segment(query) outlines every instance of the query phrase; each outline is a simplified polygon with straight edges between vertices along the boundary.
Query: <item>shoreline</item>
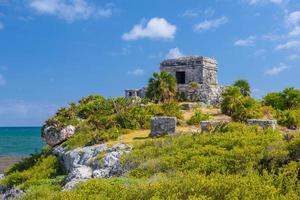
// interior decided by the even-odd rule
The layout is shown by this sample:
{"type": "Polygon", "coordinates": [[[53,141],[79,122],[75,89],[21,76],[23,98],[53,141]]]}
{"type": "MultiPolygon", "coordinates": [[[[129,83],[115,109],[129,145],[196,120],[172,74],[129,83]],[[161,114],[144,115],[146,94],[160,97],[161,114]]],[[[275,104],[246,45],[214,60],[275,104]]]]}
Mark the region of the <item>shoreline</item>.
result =
{"type": "Polygon", "coordinates": [[[0,174],[3,173],[4,173],[5,169],[9,168],[10,167],[20,161],[25,157],[27,156],[15,156],[11,155],[13,156],[7,155],[0,155],[0,174]]]}

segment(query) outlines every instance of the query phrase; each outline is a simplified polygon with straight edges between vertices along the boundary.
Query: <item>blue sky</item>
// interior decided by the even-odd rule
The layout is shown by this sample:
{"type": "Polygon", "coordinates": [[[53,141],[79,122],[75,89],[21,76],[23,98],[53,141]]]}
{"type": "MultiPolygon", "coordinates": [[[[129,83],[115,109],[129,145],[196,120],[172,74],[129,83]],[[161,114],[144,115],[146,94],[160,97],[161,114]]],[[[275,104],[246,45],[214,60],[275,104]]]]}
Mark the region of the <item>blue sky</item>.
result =
{"type": "Polygon", "coordinates": [[[122,96],[125,88],[138,88],[145,85],[153,72],[158,70],[160,62],[165,59],[186,55],[202,55],[216,58],[219,63],[219,82],[223,85],[231,84],[234,80],[242,78],[249,80],[252,86],[254,96],[259,97],[270,91],[277,91],[289,86],[300,87],[300,1],[296,0],[153,0],[113,0],[109,1],[83,0],[0,0],[0,126],[39,126],[59,108],[90,94],[100,94],[106,96],[122,96]]]}

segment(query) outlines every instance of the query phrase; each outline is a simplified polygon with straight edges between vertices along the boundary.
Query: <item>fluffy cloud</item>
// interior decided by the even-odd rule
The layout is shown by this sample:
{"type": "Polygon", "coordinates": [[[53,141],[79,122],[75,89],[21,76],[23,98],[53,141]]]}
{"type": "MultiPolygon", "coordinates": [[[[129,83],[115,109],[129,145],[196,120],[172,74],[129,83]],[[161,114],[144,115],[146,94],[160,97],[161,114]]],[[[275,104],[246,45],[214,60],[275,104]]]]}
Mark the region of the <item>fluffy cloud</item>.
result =
{"type": "Polygon", "coordinates": [[[138,76],[144,75],[145,71],[143,70],[144,69],[139,68],[129,71],[128,72],[129,75],[138,76]]]}
{"type": "Polygon", "coordinates": [[[0,86],[2,86],[6,85],[6,79],[2,76],[4,75],[0,74],[0,86]]]}
{"type": "Polygon", "coordinates": [[[132,30],[127,33],[124,33],[122,37],[123,40],[136,40],[145,38],[154,39],[172,39],[175,37],[176,31],[176,26],[169,23],[166,19],[162,18],[151,18],[146,25],[140,24],[135,25],[132,29],[132,30]]]}
{"type": "Polygon", "coordinates": [[[276,66],[272,68],[265,71],[265,74],[271,76],[277,75],[284,71],[285,70],[289,68],[284,64],[282,63],[278,66],[276,66]]]}
{"type": "Polygon", "coordinates": [[[170,49],[166,56],[166,59],[174,59],[184,56],[182,52],[181,52],[179,48],[172,48],[174,49],[170,49]]]}
{"type": "Polygon", "coordinates": [[[289,36],[294,37],[295,36],[299,36],[300,34],[300,26],[296,26],[289,34],[289,36]]]}
{"type": "Polygon", "coordinates": [[[72,22],[76,20],[85,20],[90,18],[91,17],[110,17],[112,14],[112,9],[110,8],[99,8],[92,5],[90,5],[85,1],[87,0],[74,0],[70,1],[66,0],[31,0],[29,4],[29,6],[37,12],[43,14],[53,15],[58,16],[58,17],[68,21],[68,22],[72,22]]]}
{"type": "Polygon", "coordinates": [[[240,39],[234,42],[235,47],[236,46],[240,46],[245,47],[254,46],[256,38],[255,36],[249,36],[248,38],[244,39],[240,39]]]}
{"type": "Polygon", "coordinates": [[[296,11],[291,13],[286,17],[286,20],[287,24],[292,25],[298,25],[300,22],[300,11],[296,11]]]}
{"type": "Polygon", "coordinates": [[[211,29],[215,29],[229,22],[229,19],[226,17],[224,16],[219,18],[211,20],[206,20],[195,25],[194,26],[194,30],[196,31],[203,32],[201,31],[206,31],[211,29]]]}
{"type": "Polygon", "coordinates": [[[276,50],[293,49],[295,49],[300,48],[300,41],[294,40],[293,41],[289,41],[285,43],[281,44],[279,44],[276,48],[276,50]]]}

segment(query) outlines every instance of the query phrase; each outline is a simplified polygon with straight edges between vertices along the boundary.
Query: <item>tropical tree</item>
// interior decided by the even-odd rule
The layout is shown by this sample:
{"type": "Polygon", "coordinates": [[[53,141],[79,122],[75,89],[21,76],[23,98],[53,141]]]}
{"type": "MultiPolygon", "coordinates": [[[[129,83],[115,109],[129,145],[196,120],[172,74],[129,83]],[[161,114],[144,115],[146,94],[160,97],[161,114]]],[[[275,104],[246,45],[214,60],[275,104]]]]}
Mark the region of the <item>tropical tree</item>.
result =
{"type": "Polygon", "coordinates": [[[175,97],[176,93],[176,80],[172,75],[165,71],[164,71],[159,74],[155,72],[151,78],[149,80],[148,87],[146,93],[146,97],[155,102],[167,102],[171,100],[175,97]]]}
{"type": "Polygon", "coordinates": [[[240,90],[243,96],[250,96],[251,90],[250,85],[247,80],[241,79],[236,81],[235,81],[233,85],[234,86],[240,88],[240,90]]]}

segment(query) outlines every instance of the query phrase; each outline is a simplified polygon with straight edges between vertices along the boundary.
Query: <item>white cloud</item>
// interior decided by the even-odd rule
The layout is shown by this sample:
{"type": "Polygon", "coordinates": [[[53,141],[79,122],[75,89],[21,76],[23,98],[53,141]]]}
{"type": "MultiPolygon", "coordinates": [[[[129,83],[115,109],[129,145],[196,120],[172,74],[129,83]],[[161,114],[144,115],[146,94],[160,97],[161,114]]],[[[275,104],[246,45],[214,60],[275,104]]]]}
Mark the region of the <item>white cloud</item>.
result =
{"type": "Polygon", "coordinates": [[[181,52],[179,48],[173,48],[172,50],[171,48],[166,56],[166,59],[174,59],[184,56],[182,52],[181,52]]]}
{"type": "Polygon", "coordinates": [[[158,18],[156,17],[151,19],[150,19],[146,25],[140,24],[135,25],[132,29],[132,30],[127,33],[124,33],[122,37],[123,40],[136,40],[145,38],[156,39],[174,39],[176,32],[176,26],[169,23],[166,19],[162,18],[158,18]]]}
{"type": "Polygon", "coordinates": [[[110,8],[101,8],[90,5],[85,1],[87,0],[71,0],[73,1],[65,0],[31,0],[29,4],[29,6],[37,12],[41,14],[55,15],[69,22],[72,22],[76,20],[85,20],[90,18],[91,17],[110,17],[112,14],[112,9],[110,8]]]}
{"type": "Polygon", "coordinates": [[[226,17],[224,16],[219,18],[211,20],[206,20],[195,25],[194,26],[194,30],[196,31],[203,32],[201,31],[206,31],[211,29],[215,29],[229,22],[229,19],[226,17]]]}
{"type": "Polygon", "coordinates": [[[283,44],[279,44],[276,48],[276,50],[292,49],[300,48],[300,41],[294,40],[293,41],[289,41],[283,44]]]}
{"type": "Polygon", "coordinates": [[[300,36],[300,26],[296,26],[289,34],[289,36],[293,37],[296,36],[300,36]]]}
{"type": "Polygon", "coordinates": [[[300,55],[298,54],[293,54],[288,57],[290,61],[291,60],[296,60],[300,59],[300,55]]]}
{"type": "Polygon", "coordinates": [[[275,4],[280,5],[288,1],[289,0],[246,0],[247,3],[251,5],[264,4],[271,3],[275,4]]]}
{"type": "Polygon", "coordinates": [[[248,38],[244,39],[240,39],[234,42],[235,47],[236,46],[240,46],[245,47],[254,46],[256,38],[255,36],[249,36],[248,38]]]}
{"type": "Polygon", "coordinates": [[[295,11],[291,13],[287,16],[286,20],[287,24],[292,25],[298,25],[300,21],[300,11],[295,11]]]}
{"type": "Polygon", "coordinates": [[[274,76],[279,74],[285,70],[289,68],[284,64],[282,63],[278,66],[276,66],[272,68],[265,71],[265,74],[270,76],[274,76]]]}
{"type": "Polygon", "coordinates": [[[0,74],[0,86],[3,86],[7,84],[5,83],[7,83],[5,78],[4,78],[2,74],[0,74]]]}
{"type": "Polygon", "coordinates": [[[129,75],[139,76],[144,75],[145,71],[143,69],[139,68],[129,71],[128,72],[129,75]]]}

